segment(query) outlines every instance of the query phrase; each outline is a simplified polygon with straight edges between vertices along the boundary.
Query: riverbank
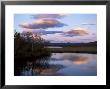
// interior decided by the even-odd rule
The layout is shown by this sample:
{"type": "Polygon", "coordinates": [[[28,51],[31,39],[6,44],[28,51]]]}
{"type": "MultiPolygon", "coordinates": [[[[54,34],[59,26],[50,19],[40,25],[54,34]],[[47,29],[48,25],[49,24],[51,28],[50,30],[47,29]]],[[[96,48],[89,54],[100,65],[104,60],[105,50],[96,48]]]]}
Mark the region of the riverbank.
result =
{"type": "Polygon", "coordinates": [[[95,46],[91,47],[70,47],[56,48],[48,48],[50,52],[57,53],[62,53],[67,52],[70,53],[68,52],[77,53],[91,53],[96,54],[97,52],[97,47],[95,46]]]}

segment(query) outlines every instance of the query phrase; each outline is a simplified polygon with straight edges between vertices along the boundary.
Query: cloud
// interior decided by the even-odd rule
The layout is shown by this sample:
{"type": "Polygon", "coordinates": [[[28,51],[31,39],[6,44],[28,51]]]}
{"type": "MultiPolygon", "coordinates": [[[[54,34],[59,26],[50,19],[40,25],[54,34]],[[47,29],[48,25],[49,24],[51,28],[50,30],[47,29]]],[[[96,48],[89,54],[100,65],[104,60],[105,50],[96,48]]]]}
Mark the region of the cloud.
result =
{"type": "Polygon", "coordinates": [[[22,29],[22,33],[32,32],[34,34],[45,35],[49,34],[53,34],[53,35],[57,33],[63,33],[63,31],[50,31],[40,30],[28,29],[22,29]]]}
{"type": "Polygon", "coordinates": [[[59,19],[64,17],[65,16],[67,15],[65,14],[36,14],[38,15],[33,15],[34,19],[38,19],[47,18],[58,18],[59,19]]]}
{"type": "Polygon", "coordinates": [[[63,35],[72,37],[73,36],[83,36],[91,34],[90,33],[88,29],[79,27],[77,28],[71,29],[68,31],[64,32],[64,34],[63,35]]]}
{"type": "Polygon", "coordinates": [[[44,39],[49,41],[53,43],[69,43],[67,42],[72,43],[84,43],[93,42],[97,40],[97,36],[96,33],[90,32],[88,29],[84,28],[78,27],[73,29],[72,29],[65,32],[63,32],[59,33],[61,32],[56,33],[58,32],[51,34],[43,34],[42,36],[44,39]]]}
{"type": "Polygon", "coordinates": [[[97,37],[95,33],[93,34],[91,34],[83,36],[66,36],[61,34],[63,33],[57,33],[53,34],[41,35],[44,39],[49,41],[53,43],[69,43],[67,42],[72,43],[84,43],[93,42],[97,40],[97,37]]]}
{"type": "Polygon", "coordinates": [[[63,23],[62,23],[59,21],[55,19],[45,18],[43,19],[34,20],[32,23],[24,23],[19,25],[20,27],[30,29],[43,29],[57,27],[62,27],[67,25],[63,23]]]}
{"type": "Polygon", "coordinates": [[[47,31],[43,30],[45,31],[40,32],[42,31],[36,32],[39,33],[42,35],[53,34],[53,35],[57,33],[64,33],[61,31],[47,31]]]}
{"type": "Polygon", "coordinates": [[[96,23],[83,23],[80,25],[96,25],[96,23]]]}

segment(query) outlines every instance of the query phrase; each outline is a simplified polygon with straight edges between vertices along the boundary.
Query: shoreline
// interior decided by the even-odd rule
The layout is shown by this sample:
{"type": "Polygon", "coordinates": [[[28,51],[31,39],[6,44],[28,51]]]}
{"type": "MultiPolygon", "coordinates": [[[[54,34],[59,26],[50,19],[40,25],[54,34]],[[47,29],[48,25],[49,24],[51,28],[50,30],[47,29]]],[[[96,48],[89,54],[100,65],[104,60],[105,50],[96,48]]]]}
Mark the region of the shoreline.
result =
{"type": "Polygon", "coordinates": [[[48,48],[51,53],[66,53],[64,52],[71,53],[88,53],[97,54],[97,47],[66,47],[64,48],[48,48]]]}
{"type": "Polygon", "coordinates": [[[95,51],[89,52],[91,51],[62,51],[56,50],[58,51],[52,51],[52,50],[49,52],[56,53],[84,53],[93,54],[97,54],[97,52],[95,51]]]}

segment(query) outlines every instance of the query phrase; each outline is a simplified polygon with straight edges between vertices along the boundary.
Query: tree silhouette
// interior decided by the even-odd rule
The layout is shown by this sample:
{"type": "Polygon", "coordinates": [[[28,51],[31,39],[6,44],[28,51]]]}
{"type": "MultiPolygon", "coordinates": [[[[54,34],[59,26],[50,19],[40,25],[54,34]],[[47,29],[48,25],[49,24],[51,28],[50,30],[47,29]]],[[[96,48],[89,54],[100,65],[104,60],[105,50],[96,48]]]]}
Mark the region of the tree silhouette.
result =
{"type": "Polygon", "coordinates": [[[44,42],[44,39],[39,36],[41,35],[30,33],[32,32],[29,32],[21,34],[17,32],[15,32],[14,37],[14,49],[15,53],[14,51],[15,55],[16,58],[16,56],[19,57],[38,57],[46,55],[50,55],[49,50],[46,49],[42,43],[44,42]]]}

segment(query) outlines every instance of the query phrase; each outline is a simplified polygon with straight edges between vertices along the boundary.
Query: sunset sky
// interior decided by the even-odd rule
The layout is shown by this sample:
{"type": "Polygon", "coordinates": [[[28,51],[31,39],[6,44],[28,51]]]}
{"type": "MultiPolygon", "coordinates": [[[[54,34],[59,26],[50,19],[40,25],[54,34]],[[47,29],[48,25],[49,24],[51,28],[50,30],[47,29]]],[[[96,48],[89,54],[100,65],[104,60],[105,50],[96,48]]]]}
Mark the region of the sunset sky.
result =
{"type": "Polygon", "coordinates": [[[95,14],[15,14],[14,17],[14,29],[18,32],[22,33],[23,32],[31,32],[39,34],[43,38],[46,40],[50,41],[52,43],[69,43],[67,42],[74,43],[82,43],[93,42],[97,40],[97,15],[95,14]]]}

